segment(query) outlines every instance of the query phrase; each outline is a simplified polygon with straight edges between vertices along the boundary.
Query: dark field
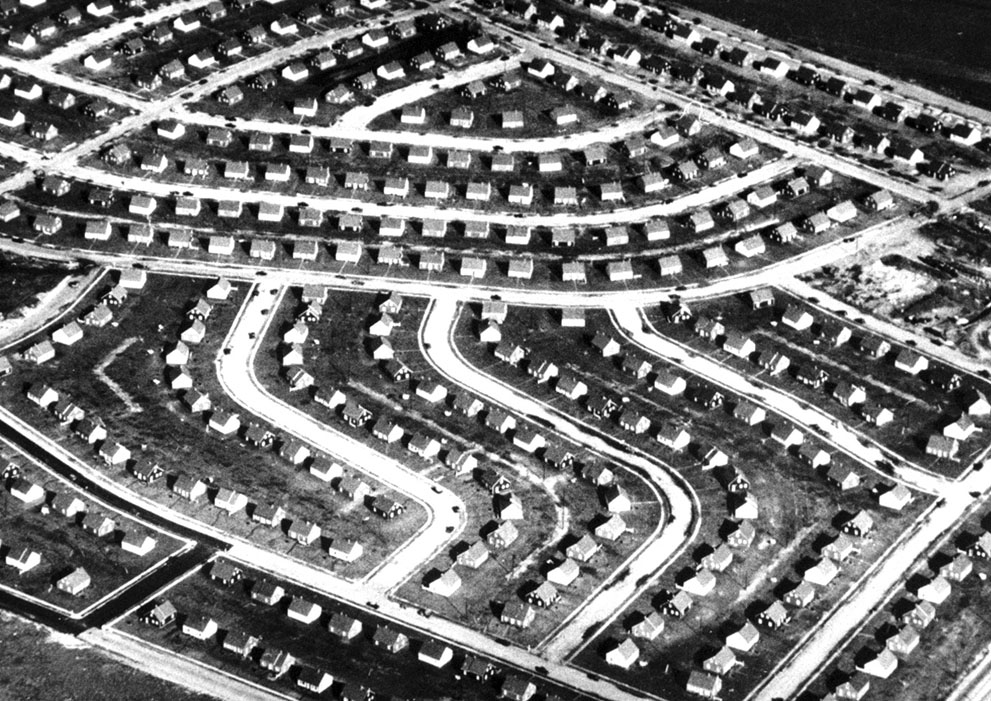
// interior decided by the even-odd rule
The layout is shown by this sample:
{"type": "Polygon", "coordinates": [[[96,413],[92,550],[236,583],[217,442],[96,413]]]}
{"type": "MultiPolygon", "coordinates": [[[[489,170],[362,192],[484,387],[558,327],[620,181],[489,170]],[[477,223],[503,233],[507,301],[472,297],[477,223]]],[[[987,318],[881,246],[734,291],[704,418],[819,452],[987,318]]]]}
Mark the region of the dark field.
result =
{"type": "Polygon", "coordinates": [[[146,701],[208,701],[211,697],[190,692],[116,662],[92,649],[68,647],[51,638],[45,630],[5,612],[0,612],[0,654],[4,661],[3,670],[0,674],[0,688],[6,701],[24,701],[46,698],[55,698],[65,701],[108,701],[119,698],[118,690],[126,687],[133,698],[140,698],[146,701]]]}
{"type": "Polygon", "coordinates": [[[14,256],[0,255],[0,317],[10,314],[25,305],[34,304],[39,295],[52,288],[69,273],[65,268],[36,261],[31,261],[14,256]]]}
{"type": "MultiPolygon", "coordinates": [[[[688,8],[709,13],[784,41],[792,42],[884,73],[888,73],[981,107],[991,107],[991,71],[987,70],[991,52],[984,29],[991,23],[991,4],[962,0],[876,0],[867,4],[856,0],[810,1],[781,3],[764,0],[684,0],[681,4],[688,8]]],[[[689,19],[692,13],[686,9],[681,15],[689,19]]]]}

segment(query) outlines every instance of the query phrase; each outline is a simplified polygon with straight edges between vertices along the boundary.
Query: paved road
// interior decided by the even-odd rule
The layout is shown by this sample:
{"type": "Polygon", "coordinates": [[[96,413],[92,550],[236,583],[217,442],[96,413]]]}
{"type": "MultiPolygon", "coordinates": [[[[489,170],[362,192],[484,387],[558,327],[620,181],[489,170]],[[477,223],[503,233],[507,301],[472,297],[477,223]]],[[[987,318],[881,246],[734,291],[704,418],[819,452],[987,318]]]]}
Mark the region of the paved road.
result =
{"type": "Polygon", "coordinates": [[[482,396],[491,404],[541,419],[571,440],[611,459],[618,464],[648,477],[664,494],[668,518],[634,554],[623,569],[628,571],[626,577],[607,587],[601,587],[554,633],[553,638],[541,644],[542,654],[551,661],[562,661],[585,642],[585,632],[595,627],[601,627],[620,613],[628,602],[654,583],[667,564],[692,542],[697,531],[700,508],[694,492],[675,472],[655,458],[631,450],[605,438],[600,431],[480,371],[468,363],[456,349],[452,336],[460,310],[459,301],[442,295],[431,302],[421,327],[420,343],[423,354],[438,372],[452,382],[482,396]]]}
{"type": "Polygon", "coordinates": [[[267,280],[256,287],[258,294],[250,297],[237,316],[223,344],[226,354],[221,353],[216,360],[218,378],[227,395],[244,408],[280,430],[354,466],[379,483],[420,504],[427,513],[428,520],[363,581],[369,593],[384,594],[399,585],[416,572],[441,549],[460,536],[466,522],[465,504],[457,495],[377,451],[278,399],[262,386],[254,372],[255,360],[274,315],[269,312],[278,308],[288,290],[279,283],[267,280]]]}
{"type": "Polygon", "coordinates": [[[876,465],[883,461],[900,463],[896,470],[896,479],[917,490],[929,494],[938,494],[953,485],[953,481],[911,464],[867,437],[849,428],[822,410],[799,400],[791,394],[762,383],[757,384],[729,367],[695,352],[660,334],[638,309],[627,305],[618,305],[609,311],[613,321],[624,337],[638,346],[670,361],[734,393],[747,398],[804,428],[845,452],[866,467],[876,471],[887,480],[889,476],[878,470],[876,465]]]}

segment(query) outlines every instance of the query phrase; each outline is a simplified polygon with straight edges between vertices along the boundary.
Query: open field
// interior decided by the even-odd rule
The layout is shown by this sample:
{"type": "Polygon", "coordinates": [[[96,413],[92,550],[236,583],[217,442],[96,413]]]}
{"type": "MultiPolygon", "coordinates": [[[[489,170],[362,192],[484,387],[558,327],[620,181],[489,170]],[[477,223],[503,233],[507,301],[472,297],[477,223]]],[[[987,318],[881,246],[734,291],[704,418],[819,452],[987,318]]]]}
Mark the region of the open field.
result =
{"type": "MultiPolygon", "coordinates": [[[[595,488],[576,480],[572,471],[560,472],[484,425],[478,416],[469,418],[451,407],[454,395],[466,394],[461,388],[448,387],[449,397],[435,405],[414,393],[414,387],[442,381],[419,352],[417,331],[427,300],[406,297],[390,339],[396,355],[413,373],[413,381],[393,382],[369,353],[371,339],[365,332],[370,321],[377,319],[375,294],[336,291],[330,294],[322,321],[313,324],[304,348],[304,366],[324,393],[336,388],[371,411],[374,418],[362,428],[351,428],[327,408],[316,404],[306,392],[290,393],[278,365],[279,336],[291,323],[296,295],[290,295],[280,309],[273,311],[273,326],[256,369],[260,380],[277,396],[384,453],[452,490],[465,501],[468,521],[463,540],[424,565],[422,570],[399,589],[398,597],[453,619],[483,627],[522,644],[535,644],[617,567],[655,526],[661,509],[650,489],[637,478],[624,481],[638,508],[626,518],[632,533],[604,550],[583,568],[583,576],[571,587],[561,589],[562,600],[552,608],[553,615],[541,614],[525,632],[502,625],[493,616],[493,603],[511,600],[541,581],[547,560],[562,557],[561,509],[570,545],[602,507],[595,488]],[[442,456],[455,447],[474,451],[482,468],[491,467],[507,475],[524,508],[525,519],[513,522],[519,528],[520,538],[506,550],[491,550],[491,559],[476,570],[458,566],[462,587],[447,599],[421,589],[423,575],[434,569],[443,571],[452,566],[456,552],[485,536],[498,521],[493,512],[494,497],[470,474],[459,476],[436,460],[413,456],[405,446],[410,437],[421,432],[434,437],[441,444],[442,456]],[[405,437],[391,444],[373,435],[370,428],[380,416],[390,418],[405,430],[405,437]]],[[[558,437],[547,436],[549,444],[563,445],[576,454],[577,463],[594,464],[600,460],[558,437]]],[[[518,428],[542,429],[519,417],[518,428]]]]}
{"type": "MultiPolygon", "coordinates": [[[[16,465],[22,477],[44,489],[44,500],[25,505],[5,489],[0,494],[0,535],[4,544],[0,550],[5,555],[20,552],[24,547],[41,555],[40,564],[22,574],[10,566],[0,566],[0,583],[24,593],[68,610],[81,610],[108,594],[179,549],[182,543],[175,538],[90,502],[85,494],[52,475],[6,444],[0,444],[0,464],[5,466],[16,465]],[[114,532],[102,537],[84,531],[80,524],[82,517],[68,518],[47,507],[55,495],[72,494],[85,503],[88,512],[105,515],[114,520],[114,532]],[[80,596],[72,596],[53,587],[55,581],[77,567],[83,567],[93,582],[80,596]],[[154,549],[144,556],[125,551],[119,543],[128,534],[135,535],[146,534],[155,539],[154,549]]],[[[8,489],[13,480],[8,478],[6,482],[8,489]]]]}
{"type": "Polygon", "coordinates": [[[746,293],[690,305],[696,321],[703,318],[716,319],[725,324],[727,333],[738,330],[754,342],[757,350],[746,358],[736,357],[722,349],[723,336],[714,342],[700,336],[693,330],[693,322],[667,323],[665,310],[659,307],[648,311],[648,317],[659,331],[697,352],[705,354],[743,374],[787,393],[834,416],[837,421],[848,423],[899,456],[941,473],[955,475],[985,448],[989,439],[984,433],[990,427],[985,419],[977,417],[978,434],[962,442],[958,460],[941,460],[925,454],[926,441],[932,433],[940,433],[944,425],[956,420],[965,409],[960,399],[969,387],[988,394],[991,384],[976,376],[966,376],[958,389],[938,386],[938,374],[947,368],[931,358],[928,370],[912,375],[896,367],[895,360],[905,347],[897,343],[884,357],[874,359],[857,348],[862,339],[875,337],[851,320],[849,324],[835,323],[812,303],[775,289],[774,305],[754,310],[746,293]],[[883,426],[875,426],[861,417],[855,407],[847,407],[831,396],[840,383],[855,384],[865,389],[867,400],[881,404],[893,413],[893,421],[883,426]],[[790,368],[778,374],[770,374],[754,361],[758,353],[779,352],[791,359],[790,368]],[[787,309],[804,310],[815,319],[810,330],[798,331],[780,321],[787,309]],[[812,386],[799,379],[799,373],[809,373],[812,368],[821,368],[829,375],[821,387],[812,386]],[[853,336],[838,346],[827,340],[840,328],[846,328],[853,336]]]}
{"type": "Polygon", "coordinates": [[[0,318],[16,316],[23,307],[33,305],[41,295],[51,289],[69,274],[69,270],[58,265],[1,254],[0,259],[0,318]]]}
{"type": "MultiPolygon", "coordinates": [[[[402,626],[389,623],[387,627],[407,635],[410,646],[393,654],[374,645],[371,638],[385,622],[371,612],[352,608],[328,597],[281,582],[287,594],[278,605],[268,606],[252,600],[249,595],[250,587],[264,578],[259,572],[244,567],[244,580],[225,587],[210,580],[205,569],[162,594],[178,608],[180,623],[188,615],[203,614],[213,618],[222,632],[204,643],[181,634],[174,625],[159,629],[140,623],[135,615],[121,622],[120,629],[149,641],[284,693],[292,693],[295,671],[280,680],[274,680],[256,664],[262,649],[283,649],[302,663],[318,666],[334,676],[335,693],[347,682],[361,683],[385,698],[408,698],[410,694],[428,694],[432,697],[484,701],[496,699],[504,673],[499,672],[483,683],[456,673],[465,655],[456,653],[452,662],[440,670],[417,660],[416,655],[425,640],[422,636],[402,626]],[[248,660],[242,660],[218,643],[228,631],[244,632],[261,638],[260,646],[248,660]],[[337,612],[357,618],[362,624],[361,634],[345,643],[326,630],[326,623],[337,612]],[[287,618],[286,611],[290,598],[297,596],[319,605],[322,610],[319,621],[309,625],[287,618]]],[[[563,699],[574,700],[575,694],[564,694],[563,699]]],[[[562,691],[537,683],[547,691],[562,691]]]]}
{"type": "MultiPolygon", "coordinates": [[[[643,412],[654,421],[650,433],[637,436],[621,431],[613,419],[594,419],[584,408],[584,401],[571,402],[547,389],[538,389],[533,379],[522,380],[522,372],[494,359],[481,344],[462,342],[458,346],[471,363],[508,382],[522,382],[550,403],[628,441],[631,445],[660,455],[685,477],[699,496],[703,521],[697,542],[669,568],[670,575],[661,580],[673,592],[675,575],[696,567],[708,544],[714,546],[723,541],[729,521],[718,515],[726,512],[727,494],[713,474],[700,470],[693,455],[698,446],[718,445],[751,482],[749,491],[760,503],[756,540],[749,549],[734,551],[735,558],[726,573],[718,574],[715,592],[698,601],[684,620],[666,619],[667,629],[656,641],[636,641],[647,664],[624,673],[609,667],[602,657],[610,642],[627,637],[623,627],[634,622],[633,612],[648,613],[664,603],[663,589],[653,589],[641,597],[576,657],[578,665],[668,697],[687,698],[683,691],[684,679],[705,649],[716,641],[727,620],[741,621],[799,577],[810,557],[846,515],[862,509],[874,514],[879,530],[874,537],[861,543],[861,554],[846,563],[842,575],[828,588],[819,590],[816,601],[805,611],[792,611],[797,620],[762,644],[744,669],[735,673],[733,698],[741,697],[822,613],[840,598],[846,584],[857,578],[926,504],[919,498],[902,514],[881,514],[871,490],[876,486],[869,477],[860,488],[845,492],[829,485],[821,475],[780,450],[760,427],[750,428],[730,416],[725,408],[707,411],[681,398],[667,400],[619,370],[611,360],[599,358],[586,339],[587,331],[557,328],[557,321],[548,311],[512,308],[502,335],[531,348],[531,355],[554,358],[561,368],[575,371],[589,386],[589,397],[604,391],[620,398],[622,407],[643,412]],[[687,452],[673,453],[652,440],[658,428],[671,423],[684,426],[691,432],[692,446],[687,452]]],[[[588,329],[610,330],[609,319],[601,312],[588,312],[588,329]]],[[[848,465],[845,456],[833,455],[834,464],[848,465]]],[[[465,326],[463,340],[471,327],[465,326]]]]}
{"type": "MultiPolygon", "coordinates": [[[[90,332],[71,351],[40,367],[21,365],[0,391],[6,405],[37,425],[54,428],[55,420],[25,398],[22,388],[39,381],[51,384],[89,412],[99,415],[106,423],[110,437],[131,449],[134,459],[159,463],[169,478],[145,485],[121,469],[111,474],[142,495],[259,544],[338,571],[345,576],[359,576],[371,569],[426,516],[418,505],[410,504],[406,515],[397,522],[366,524],[367,512],[333,493],[329,487],[314,491],[314,479],[304,470],[281,459],[273,450],[252,449],[234,436],[223,438],[206,428],[204,418],[191,414],[163,380],[162,349],[176,340],[185,308],[209,285],[206,280],[151,277],[144,292],[132,295],[115,316],[117,325],[90,332]],[[240,514],[228,518],[205,502],[189,503],[166,488],[179,472],[191,473],[216,488],[227,486],[248,495],[249,504],[280,504],[286,508],[288,519],[306,519],[323,526],[325,536],[355,537],[364,544],[365,556],[352,565],[342,566],[317,547],[304,548],[286,537],[283,528],[268,529],[240,514]],[[118,387],[111,387],[92,372],[93,367],[113,356],[104,372],[118,387]]],[[[210,330],[204,342],[195,348],[188,369],[200,390],[209,393],[216,409],[238,410],[224,396],[213,371],[213,359],[246,291],[236,290],[229,301],[218,305],[206,323],[210,330]]],[[[88,461],[95,462],[94,452],[64,429],[53,432],[53,438],[88,461]]],[[[251,417],[241,412],[242,424],[246,426],[251,417]]]]}
{"type": "Polygon", "coordinates": [[[142,673],[78,642],[73,638],[61,636],[4,611],[0,611],[0,622],[5,633],[0,638],[0,653],[5,661],[0,683],[8,701],[28,701],[49,696],[67,701],[117,701],[121,688],[146,701],[209,701],[212,697],[192,693],[181,687],[142,673]]]}

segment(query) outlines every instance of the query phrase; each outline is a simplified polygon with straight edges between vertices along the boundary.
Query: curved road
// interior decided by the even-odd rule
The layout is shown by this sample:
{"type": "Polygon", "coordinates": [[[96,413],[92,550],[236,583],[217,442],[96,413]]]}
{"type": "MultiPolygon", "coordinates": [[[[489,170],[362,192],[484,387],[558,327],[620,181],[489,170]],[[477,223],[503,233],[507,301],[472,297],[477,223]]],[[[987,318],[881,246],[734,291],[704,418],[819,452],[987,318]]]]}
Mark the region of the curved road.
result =
{"type": "Polygon", "coordinates": [[[661,462],[646,455],[618,449],[610,442],[603,440],[594,429],[480,371],[469,364],[456,349],[451,337],[460,311],[458,300],[440,296],[429,305],[421,329],[421,350],[436,370],[452,382],[468,388],[486,398],[490,403],[539,418],[570,439],[610,458],[620,465],[647,475],[665,494],[669,514],[667,524],[658,524],[658,531],[633,554],[627,564],[628,573],[621,581],[609,580],[610,587],[601,586],[542,647],[543,655],[553,661],[561,661],[586,642],[585,635],[590,628],[600,628],[621,613],[625,605],[658,578],[666,565],[693,540],[697,531],[700,507],[693,491],[661,462]]]}
{"type": "Polygon", "coordinates": [[[235,402],[280,430],[345,461],[387,487],[416,501],[426,510],[428,521],[384,562],[363,580],[370,591],[383,594],[403,582],[451,540],[459,536],[466,523],[464,503],[457,495],[362,443],[332,428],[278,399],[261,386],[254,372],[255,358],[274,316],[270,313],[283,301],[287,288],[278,283],[267,281],[256,286],[257,295],[251,294],[234,321],[216,361],[219,380],[225,391],[235,402]]]}

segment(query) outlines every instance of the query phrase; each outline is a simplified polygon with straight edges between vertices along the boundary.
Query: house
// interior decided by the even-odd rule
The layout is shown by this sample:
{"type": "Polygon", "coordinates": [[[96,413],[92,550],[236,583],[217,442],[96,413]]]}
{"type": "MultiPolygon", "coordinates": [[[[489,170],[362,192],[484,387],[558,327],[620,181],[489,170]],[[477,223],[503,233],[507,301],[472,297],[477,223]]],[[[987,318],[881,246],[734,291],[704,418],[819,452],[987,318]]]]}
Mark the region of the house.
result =
{"type": "Polygon", "coordinates": [[[756,623],[773,630],[785,626],[790,620],[791,616],[780,601],[774,601],[756,616],[756,623]]]}
{"type": "Polygon", "coordinates": [[[677,396],[685,391],[687,384],[684,378],[665,368],[659,371],[652,386],[656,389],[670,396],[677,396]]]}
{"type": "Polygon", "coordinates": [[[182,626],[182,633],[198,640],[208,640],[217,634],[217,622],[208,616],[201,614],[194,614],[187,617],[182,626]]]}
{"type": "Polygon", "coordinates": [[[750,426],[754,426],[763,423],[766,418],[766,413],[763,408],[747,400],[742,400],[733,408],[733,416],[750,426]]]}
{"type": "Polygon", "coordinates": [[[206,494],[207,489],[206,484],[197,478],[186,473],[182,473],[178,475],[173,483],[172,490],[176,495],[193,503],[206,494]]]}
{"type": "Polygon", "coordinates": [[[29,388],[27,392],[27,398],[42,408],[47,408],[59,401],[59,393],[51,387],[47,385],[39,383],[34,383],[29,388]]]}
{"type": "Polygon", "coordinates": [[[625,669],[629,669],[639,658],[640,654],[640,650],[630,638],[627,638],[606,652],[605,659],[607,664],[625,669]]]}
{"type": "Polygon", "coordinates": [[[131,531],[126,534],[120,543],[123,550],[137,556],[142,557],[146,555],[154,549],[157,541],[146,533],[131,531]]]}
{"type": "Polygon", "coordinates": [[[615,541],[626,532],[627,527],[620,515],[615,513],[609,516],[605,516],[601,517],[593,529],[593,534],[597,537],[609,541],[615,541]]]}
{"type": "Polygon", "coordinates": [[[719,676],[705,672],[694,670],[690,672],[686,685],[686,690],[690,693],[708,699],[717,699],[722,689],[722,680],[719,676]]]}
{"type": "Polygon", "coordinates": [[[460,577],[452,567],[444,572],[434,569],[424,579],[422,587],[426,590],[438,595],[446,598],[451,596],[461,587],[462,581],[460,577]]]}
{"type": "Polygon", "coordinates": [[[968,414],[962,414],[959,418],[943,427],[942,432],[944,436],[961,441],[968,439],[974,432],[980,430],[968,414]]]}
{"type": "Polygon", "coordinates": [[[798,331],[803,331],[808,329],[812,326],[814,319],[812,315],[805,309],[795,304],[789,304],[781,318],[782,324],[798,331]]]}
{"type": "Polygon", "coordinates": [[[741,626],[731,633],[727,634],[724,640],[726,648],[742,652],[747,652],[751,651],[760,639],[760,634],[758,628],[749,621],[745,621],[741,626]]]}
{"type": "Polygon", "coordinates": [[[54,358],[56,354],[55,348],[50,341],[44,340],[33,345],[21,353],[22,360],[39,365],[44,363],[54,358]]]}
{"type": "Polygon", "coordinates": [[[858,654],[856,668],[861,673],[882,679],[886,679],[894,673],[898,666],[898,660],[890,649],[886,647],[876,650],[866,646],[858,654]]]}
{"type": "Polygon", "coordinates": [[[353,502],[363,502],[365,498],[371,491],[368,485],[358,477],[348,476],[340,479],[336,487],[337,491],[353,502]]]}
{"type": "Polygon", "coordinates": [[[55,583],[55,587],[59,590],[69,594],[73,596],[77,596],[90,586],[91,582],[90,576],[83,567],[77,567],[69,573],[59,579],[55,583]]]}
{"type": "Polygon", "coordinates": [[[98,452],[99,457],[109,466],[124,465],[131,457],[131,451],[116,441],[106,440],[101,446],[98,452]]]}
{"type": "MultiPolygon", "coordinates": [[[[363,554],[363,546],[358,542],[352,539],[346,538],[333,538],[328,548],[328,554],[333,558],[348,563],[352,563],[358,560],[363,554]]],[[[360,621],[358,627],[358,632],[360,632],[360,621]]]]}
{"type": "Polygon", "coordinates": [[[920,633],[912,624],[906,624],[896,628],[892,625],[889,629],[891,634],[884,640],[885,646],[891,652],[902,655],[908,655],[917,647],[920,641],[920,633]]]}
{"type": "Polygon", "coordinates": [[[510,521],[505,521],[489,533],[486,537],[486,541],[492,548],[499,549],[503,549],[507,548],[515,542],[519,536],[518,528],[510,521]]]}
{"type": "Polygon", "coordinates": [[[902,484],[895,484],[878,495],[878,503],[883,507],[896,511],[900,511],[914,500],[914,497],[909,489],[902,484]]]}
{"type": "Polygon", "coordinates": [[[101,513],[95,512],[87,512],[84,516],[80,524],[84,531],[98,538],[103,538],[113,533],[116,528],[116,524],[114,520],[101,513]]]}
{"type": "Polygon", "coordinates": [[[482,541],[477,541],[460,552],[456,557],[456,564],[467,567],[471,569],[478,569],[489,557],[489,552],[485,545],[482,541]]]}
{"type": "Polygon", "coordinates": [[[224,511],[230,516],[246,508],[248,501],[247,496],[229,488],[220,488],[214,498],[213,503],[215,507],[224,511]]]}
{"type": "Polygon", "coordinates": [[[750,337],[740,331],[734,330],[728,330],[725,335],[722,347],[724,351],[739,358],[746,359],[756,352],[756,345],[750,337]]]}
{"type": "Polygon", "coordinates": [[[937,458],[942,458],[955,459],[959,449],[959,443],[956,439],[937,434],[931,434],[927,442],[925,450],[926,454],[935,456],[937,458]]]}
{"type": "Polygon", "coordinates": [[[45,500],[46,496],[45,490],[39,485],[29,481],[23,477],[17,477],[10,486],[9,491],[10,495],[24,504],[32,504],[39,503],[45,500]]]}

